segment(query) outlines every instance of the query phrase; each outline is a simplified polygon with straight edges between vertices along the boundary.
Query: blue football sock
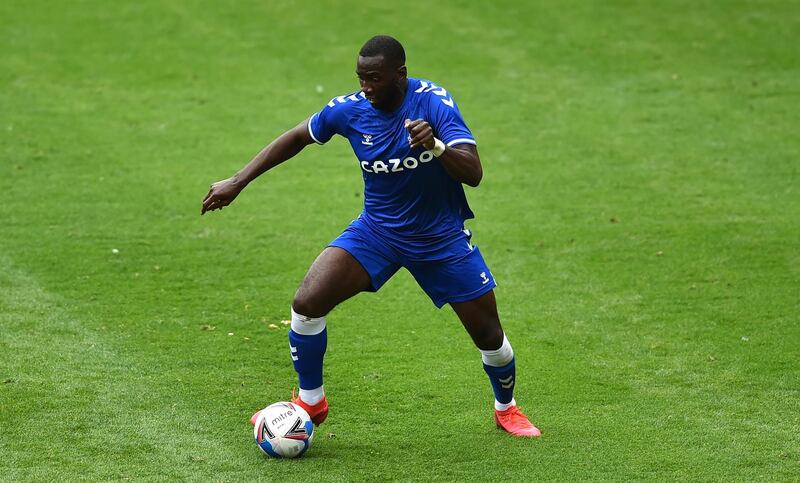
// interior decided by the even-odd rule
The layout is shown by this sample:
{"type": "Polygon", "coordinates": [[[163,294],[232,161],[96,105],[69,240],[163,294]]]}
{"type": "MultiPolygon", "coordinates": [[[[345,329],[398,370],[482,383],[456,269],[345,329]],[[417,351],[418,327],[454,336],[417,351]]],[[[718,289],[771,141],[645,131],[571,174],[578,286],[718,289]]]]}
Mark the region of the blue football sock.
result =
{"type": "Polygon", "coordinates": [[[327,329],[323,329],[321,332],[313,335],[301,335],[292,330],[289,331],[290,349],[294,367],[299,379],[299,385],[301,389],[310,390],[320,388],[323,384],[323,361],[326,350],[327,342],[327,329]]]}
{"type": "Polygon", "coordinates": [[[483,364],[484,369],[488,376],[492,385],[496,401],[502,404],[509,404],[513,399],[513,393],[515,382],[515,361],[513,357],[509,363],[501,367],[496,367],[485,364],[483,364]]]}

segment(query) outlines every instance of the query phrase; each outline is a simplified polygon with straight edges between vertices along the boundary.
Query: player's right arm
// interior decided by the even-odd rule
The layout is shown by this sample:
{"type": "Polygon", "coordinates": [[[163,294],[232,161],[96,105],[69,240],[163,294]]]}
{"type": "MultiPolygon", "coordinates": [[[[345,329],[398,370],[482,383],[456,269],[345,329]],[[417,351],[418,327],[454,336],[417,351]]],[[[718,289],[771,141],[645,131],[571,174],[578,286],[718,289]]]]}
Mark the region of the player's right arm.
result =
{"type": "Polygon", "coordinates": [[[265,172],[299,153],[304,147],[315,142],[309,131],[308,125],[310,118],[302,122],[292,129],[285,132],[262,150],[245,166],[230,178],[213,183],[202,204],[201,215],[208,211],[220,209],[230,204],[249,183],[265,172]]]}

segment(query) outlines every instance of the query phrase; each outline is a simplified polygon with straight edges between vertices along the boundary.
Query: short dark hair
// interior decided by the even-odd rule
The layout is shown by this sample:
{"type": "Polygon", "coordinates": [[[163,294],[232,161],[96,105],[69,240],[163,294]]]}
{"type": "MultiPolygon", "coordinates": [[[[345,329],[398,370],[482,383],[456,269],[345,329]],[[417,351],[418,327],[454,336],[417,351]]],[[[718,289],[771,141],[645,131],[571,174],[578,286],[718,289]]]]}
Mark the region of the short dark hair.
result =
{"type": "Polygon", "coordinates": [[[403,47],[398,40],[390,36],[384,35],[378,35],[369,39],[362,47],[359,53],[360,56],[365,57],[383,56],[385,60],[391,61],[398,66],[405,65],[405,52],[403,47]]]}

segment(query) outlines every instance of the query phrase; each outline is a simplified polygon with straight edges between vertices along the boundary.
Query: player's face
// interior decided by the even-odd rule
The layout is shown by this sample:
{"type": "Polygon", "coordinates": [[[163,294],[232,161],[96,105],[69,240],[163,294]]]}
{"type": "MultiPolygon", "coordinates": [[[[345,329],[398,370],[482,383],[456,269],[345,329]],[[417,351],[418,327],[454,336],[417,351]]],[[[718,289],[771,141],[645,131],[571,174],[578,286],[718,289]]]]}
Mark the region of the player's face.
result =
{"type": "Polygon", "coordinates": [[[383,110],[392,110],[398,107],[402,101],[405,92],[406,66],[395,67],[384,61],[384,56],[366,57],[359,56],[356,71],[362,91],[373,106],[383,110]]]}

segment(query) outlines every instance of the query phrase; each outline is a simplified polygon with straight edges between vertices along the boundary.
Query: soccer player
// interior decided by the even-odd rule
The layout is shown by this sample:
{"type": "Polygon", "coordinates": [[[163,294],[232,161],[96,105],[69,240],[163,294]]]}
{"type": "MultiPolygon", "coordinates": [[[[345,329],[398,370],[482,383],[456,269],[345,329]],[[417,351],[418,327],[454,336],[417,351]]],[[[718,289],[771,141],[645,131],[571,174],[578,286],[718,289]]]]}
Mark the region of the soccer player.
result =
{"type": "Polygon", "coordinates": [[[299,379],[299,395],[291,399],[307,411],[316,425],[322,424],[329,413],[323,386],[323,359],[327,344],[326,316],[335,306],[362,291],[377,291],[401,266],[406,268],[438,308],[450,304],[479,350],[494,393],[494,417],[496,425],[514,436],[535,437],[541,433],[518,408],[512,393],[516,382],[514,352],[500,325],[494,294],[495,281],[478,248],[470,243],[471,233],[463,223],[474,216],[468,205],[462,184],[478,187],[483,173],[474,137],[466,125],[452,96],[442,87],[430,81],[407,77],[404,47],[394,38],[380,35],[369,39],[359,51],[356,70],[361,90],[333,98],[326,106],[266,146],[251,162],[230,178],[214,183],[203,201],[201,213],[227,207],[252,180],[290,158],[312,143],[325,144],[336,134],[345,137],[353,148],[364,180],[364,210],[314,261],[292,300],[289,338],[291,357],[299,379]]]}

